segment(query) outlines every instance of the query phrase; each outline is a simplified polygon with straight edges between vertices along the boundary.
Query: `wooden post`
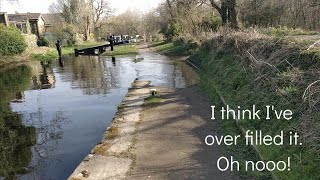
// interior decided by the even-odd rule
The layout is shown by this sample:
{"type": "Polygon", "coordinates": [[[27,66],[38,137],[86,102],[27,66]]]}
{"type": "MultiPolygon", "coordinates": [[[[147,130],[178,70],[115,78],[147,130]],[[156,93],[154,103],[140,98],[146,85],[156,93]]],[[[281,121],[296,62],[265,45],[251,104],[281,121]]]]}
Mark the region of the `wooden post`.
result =
{"type": "Polygon", "coordinates": [[[92,48],[87,49],[89,50],[89,54],[91,55],[95,55],[95,50],[96,49],[92,48]]]}
{"type": "Polygon", "coordinates": [[[111,51],[113,51],[114,47],[113,49],[114,43],[113,39],[110,43],[111,51]]]}
{"type": "Polygon", "coordinates": [[[78,49],[74,49],[75,53],[75,56],[78,57],[79,55],[79,50],[78,49]]]}
{"type": "Polygon", "coordinates": [[[103,47],[99,47],[99,52],[100,54],[104,52],[103,47]]]}

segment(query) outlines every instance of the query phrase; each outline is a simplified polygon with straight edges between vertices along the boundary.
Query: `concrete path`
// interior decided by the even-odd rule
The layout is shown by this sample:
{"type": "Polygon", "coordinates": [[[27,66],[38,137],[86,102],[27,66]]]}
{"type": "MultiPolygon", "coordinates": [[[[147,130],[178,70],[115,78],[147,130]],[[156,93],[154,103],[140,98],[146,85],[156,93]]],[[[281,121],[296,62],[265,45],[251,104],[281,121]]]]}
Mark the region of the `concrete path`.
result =
{"type": "Polygon", "coordinates": [[[196,87],[177,90],[171,90],[164,88],[157,88],[160,92],[163,101],[156,107],[142,111],[141,117],[141,121],[137,127],[136,132],[137,141],[135,147],[135,160],[134,165],[127,179],[160,179],[208,179],[212,180],[217,179],[238,179],[229,173],[219,171],[216,167],[216,162],[219,157],[225,155],[220,147],[215,146],[211,147],[207,147],[204,142],[204,138],[210,134],[219,134],[216,130],[216,124],[210,120],[211,116],[210,104],[201,96],[196,87]]]}

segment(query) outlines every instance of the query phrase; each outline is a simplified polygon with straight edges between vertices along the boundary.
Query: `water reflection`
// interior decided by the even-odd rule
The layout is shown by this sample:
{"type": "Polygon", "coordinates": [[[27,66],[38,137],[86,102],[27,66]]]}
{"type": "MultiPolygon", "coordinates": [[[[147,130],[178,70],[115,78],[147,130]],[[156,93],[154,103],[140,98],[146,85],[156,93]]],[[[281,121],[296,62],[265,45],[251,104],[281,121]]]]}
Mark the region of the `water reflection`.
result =
{"type": "Polygon", "coordinates": [[[152,85],[174,88],[182,88],[197,83],[197,74],[183,62],[172,61],[166,57],[149,51],[141,51],[139,56],[121,57],[96,57],[80,56],[76,58],[72,56],[68,56],[56,61],[39,63],[33,62],[26,66],[20,66],[13,69],[5,70],[0,73],[0,134],[1,151],[0,160],[0,176],[12,179],[19,175],[19,179],[66,179],[83,159],[100,140],[106,128],[110,124],[119,104],[123,98],[134,79],[148,80],[152,81],[152,85]]]}
{"type": "Polygon", "coordinates": [[[33,71],[32,72],[32,85],[31,89],[47,89],[54,88],[55,79],[53,71],[50,60],[49,62],[34,63],[32,66],[33,71]]]}
{"type": "Polygon", "coordinates": [[[64,132],[62,127],[69,122],[64,113],[60,111],[55,112],[52,116],[45,113],[45,111],[40,107],[37,112],[32,113],[24,115],[23,119],[25,124],[31,125],[36,128],[36,142],[32,149],[32,160],[28,166],[32,169],[27,176],[22,176],[22,179],[30,179],[32,176],[32,179],[47,179],[41,172],[43,168],[47,166],[48,161],[52,162],[57,161],[61,164],[61,159],[49,158],[57,150],[59,143],[59,139],[60,141],[63,137],[64,132]]]}
{"type": "Polygon", "coordinates": [[[109,93],[111,89],[119,88],[120,67],[116,67],[114,61],[111,67],[110,61],[106,61],[106,59],[95,56],[89,57],[91,56],[80,56],[76,58],[71,55],[65,63],[64,71],[60,71],[63,81],[68,82],[72,81],[72,88],[79,88],[84,91],[82,92],[86,95],[101,94],[105,94],[109,93]]]}
{"type": "Polygon", "coordinates": [[[21,66],[10,69],[0,71],[0,140],[0,176],[4,177],[7,179],[14,179],[18,174],[22,174],[27,173],[27,168],[32,159],[32,152],[31,148],[36,142],[36,129],[31,126],[26,126],[22,124],[22,120],[21,116],[16,113],[12,112],[8,102],[12,99],[16,99],[19,100],[23,99],[23,91],[28,87],[31,74],[31,69],[26,66],[21,66]]]}

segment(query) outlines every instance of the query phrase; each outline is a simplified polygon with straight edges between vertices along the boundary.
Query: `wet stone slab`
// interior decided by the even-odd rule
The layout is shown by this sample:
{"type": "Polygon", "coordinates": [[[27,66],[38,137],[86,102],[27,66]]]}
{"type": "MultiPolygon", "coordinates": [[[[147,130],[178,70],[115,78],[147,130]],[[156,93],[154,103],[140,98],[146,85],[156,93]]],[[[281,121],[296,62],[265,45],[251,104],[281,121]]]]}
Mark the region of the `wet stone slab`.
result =
{"type": "Polygon", "coordinates": [[[124,179],[132,166],[134,156],[132,150],[134,146],[135,138],[136,125],[140,120],[140,114],[144,100],[144,99],[150,95],[150,89],[149,87],[150,81],[134,81],[131,88],[119,106],[118,112],[116,114],[110,127],[106,131],[101,141],[82,162],[70,176],[68,180],[85,179],[91,180],[110,179],[124,179]]]}

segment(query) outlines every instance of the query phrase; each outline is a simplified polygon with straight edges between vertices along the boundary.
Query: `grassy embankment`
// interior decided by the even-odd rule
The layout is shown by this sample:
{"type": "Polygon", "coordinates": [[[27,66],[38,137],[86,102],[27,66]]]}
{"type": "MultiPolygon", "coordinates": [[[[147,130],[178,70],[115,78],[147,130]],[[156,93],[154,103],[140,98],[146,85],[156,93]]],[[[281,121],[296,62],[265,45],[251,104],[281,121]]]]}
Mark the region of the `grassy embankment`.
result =
{"type": "Polygon", "coordinates": [[[114,47],[114,51],[110,51],[110,49],[108,49],[104,54],[103,52],[102,56],[121,56],[132,55],[136,55],[138,54],[137,45],[135,44],[124,44],[126,45],[122,45],[116,46],[114,47]]]}
{"type": "Polygon", "coordinates": [[[177,42],[172,42],[168,43],[164,42],[157,42],[159,43],[154,43],[149,46],[149,47],[153,48],[157,51],[163,54],[170,56],[186,56],[191,55],[196,48],[198,46],[194,43],[188,42],[187,43],[177,42]]]}
{"type": "MultiPolygon", "coordinates": [[[[251,109],[254,104],[265,113],[265,105],[274,105],[277,110],[282,110],[291,109],[294,114],[292,120],[279,119],[265,120],[265,115],[259,120],[242,119],[239,123],[245,130],[262,130],[264,134],[277,135],[282,131],[284,132],[285,140],[284,146],[277,146],[273,145],[269,146],[262,145],[256,147],[265,160],[281,161],[291,157],[291,170],[280,172],[275,170],[273,174],[280,179],[320,179],[318,169],[320,162],[319,134],[320,124],[320,113],[319,106],[320,100],[319,90],[320,55],[316,50],[306,51],[307,47],[303,42],[290,41],[274,36],[267,36],[256,33],[239,33],[219,34],[204,42],[192,55],[190,60],[200,68],[201,81],[200,86],[208,95],[212,104],[218,106],[222,106],[220,96],[224,97],[227,103],[235,109],[239,106],[243,109],[251,109]],[[300,137],[299,141],[304,144],[301,146],[291,146],[287,143],[289,131],[299,132],[300,137]]],[[[260,158],[255,154],[251,147],[245,145],[243,137],[241,141],[237,146],[230,146],[226,147],[227,151],[243,164],[247,160],[256,160],[260,158]]],[[[224,133],[233,135],[241,134],[236,122],[232,120],[218,120],[220,126],[224,133]]],[[[241,167],[240,175],[244,177],[252,176],[261,179],[268,179],[272,176],[266,172],[246,172],[241,167]]],[[[180,49],[181,52],[190,52],[190,50],[183,48],[184,44],[177,44],[172,48],[167,48],[170,44],[166,45],[162,44],[155,47],[161,52],[171,52],[171,49],[180,49]]]]}

